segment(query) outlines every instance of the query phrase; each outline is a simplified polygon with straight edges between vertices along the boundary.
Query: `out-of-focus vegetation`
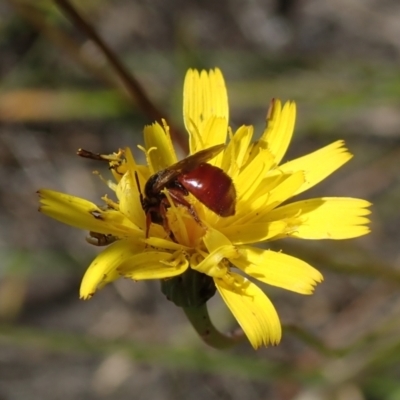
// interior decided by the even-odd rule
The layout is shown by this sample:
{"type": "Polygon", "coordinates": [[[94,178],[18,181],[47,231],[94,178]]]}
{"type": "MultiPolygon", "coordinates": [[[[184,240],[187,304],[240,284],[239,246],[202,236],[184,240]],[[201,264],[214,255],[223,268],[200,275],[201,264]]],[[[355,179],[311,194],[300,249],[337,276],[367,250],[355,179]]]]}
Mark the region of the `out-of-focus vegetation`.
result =
{"type": "MultiPolygon", "coordinates": [[[[71,24],[52,0],[5,0],[0,7],[0,400],[86,399],[234,399],[359,400],[400,398],[400,327],[399,214],[400,61],[400,6],[396,0],[358,2],[354,0],[257,0],[250,2],[236,0],[188,2],[182,0],[142,2],[131,0],[73,2],[141,84],[152,101],[178,128],[182,127],[182,83],[186,69],[221,67],[227,82],[233,127],[252,123],[260,133],[271,97],[296,100],[299,110],[295,137],[287,158],[303,155],[337,139],[345,139],[355,159],[306,195],[310,197],[326,195],[362,197],[373,202],[372,233],[364,238],[341,242],[282,241],[272,244],[313,264],[324,273],[325,280],[309,298],[265,286],[285,325],[282,345],[254,352],[247,343],[224,354],[205,347],[194,333],[182,313],[163,297],[156,282],[140,283],[121,281],[102,290],[89,303],[78,300],[78,286],[84,270],[99,249],[86,244],[84,233],[52,221],[37,212],[36,190],[45,187],[96,200],[108,189],[91,171],[100,167],[97,163],[75,157],[79,147],[105,153],[142,143],[142,127],[154,121],[139,107],[103,56],[83,32],[71,24]]],[[[233,318],[217,298],[209,304],[214,319],[224,331],[235,326],[233,318]]]]}

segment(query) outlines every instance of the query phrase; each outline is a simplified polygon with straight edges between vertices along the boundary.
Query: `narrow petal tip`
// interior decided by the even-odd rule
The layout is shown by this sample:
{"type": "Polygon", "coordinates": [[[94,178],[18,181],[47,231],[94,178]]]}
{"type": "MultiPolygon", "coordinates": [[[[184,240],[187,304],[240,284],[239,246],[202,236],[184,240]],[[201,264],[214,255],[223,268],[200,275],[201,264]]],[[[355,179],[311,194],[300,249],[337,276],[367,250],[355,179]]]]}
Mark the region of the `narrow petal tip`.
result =
{"type": "Polygon", "coordinates": [[[95,293],[83,293],[83,294],[81,293],[80,295],[80,299],[83,300],[89,300],[93,297],[95,293]]]}

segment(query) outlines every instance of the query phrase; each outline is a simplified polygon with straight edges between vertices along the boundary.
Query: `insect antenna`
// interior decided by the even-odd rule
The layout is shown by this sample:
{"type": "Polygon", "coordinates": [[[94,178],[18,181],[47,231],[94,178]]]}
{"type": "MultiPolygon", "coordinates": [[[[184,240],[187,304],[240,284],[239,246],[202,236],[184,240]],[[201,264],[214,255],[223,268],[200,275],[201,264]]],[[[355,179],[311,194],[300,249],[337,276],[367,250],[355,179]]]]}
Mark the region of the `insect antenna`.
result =
{"type": "Polygon", "coordinates": [[[139,193],[140,202],[143,208],[145,208],[145,204],[142,192],[141,191],[140,183],[139,180],[137,171],[135,171],[135,179],[139,193]]]}

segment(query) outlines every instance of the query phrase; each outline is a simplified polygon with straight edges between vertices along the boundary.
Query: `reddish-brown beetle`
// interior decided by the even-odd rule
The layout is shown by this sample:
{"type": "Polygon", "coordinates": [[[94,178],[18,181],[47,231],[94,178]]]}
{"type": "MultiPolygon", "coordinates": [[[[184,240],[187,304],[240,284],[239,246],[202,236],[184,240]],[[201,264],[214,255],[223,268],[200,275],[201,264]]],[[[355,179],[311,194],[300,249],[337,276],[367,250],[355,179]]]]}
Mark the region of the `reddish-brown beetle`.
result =
{"type": "Polygon", "coordinates": [[[166,212],[170,205],[166,196],[163,192],[164,189],[168,190],[169,196],[175,204],[187,207],[189,211],[196,221],[200,223],[198,216],[192,204],[185,198],[190,193],[209,209],[222,217],[227,217],[235,214],[236,195],[236,191],[231,178],[221,169],[207,163],[224,149],[226,145],[222,144],[202,150],[151,176],[147,182],[144,189],[144,196],[140,193],[140,198],[143,209],[146,215],[147,237],[148,235],[150,222],[163,225],[165,230],[171,235],[166,216],[166,212]]]}

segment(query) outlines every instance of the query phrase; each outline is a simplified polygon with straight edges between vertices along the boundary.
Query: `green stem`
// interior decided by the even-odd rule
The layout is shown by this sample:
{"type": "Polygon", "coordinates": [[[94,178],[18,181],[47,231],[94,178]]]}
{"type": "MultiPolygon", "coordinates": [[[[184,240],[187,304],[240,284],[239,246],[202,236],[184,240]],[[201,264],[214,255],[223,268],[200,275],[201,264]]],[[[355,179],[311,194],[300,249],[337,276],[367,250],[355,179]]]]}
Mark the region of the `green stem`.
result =
{"type": "Polygon", "coordinates": [[[206,344],[214,348],[222,350],[232,347],[242,341],[245,337],[244,332],[240,329],[228,334],[224,334],[217,330],[211,321],[208,311],[206,303],[197,307],[182,307],[187,317],[196,331],[206,344]]]}

